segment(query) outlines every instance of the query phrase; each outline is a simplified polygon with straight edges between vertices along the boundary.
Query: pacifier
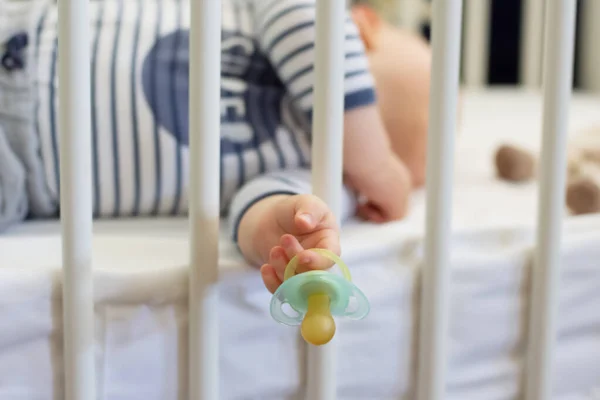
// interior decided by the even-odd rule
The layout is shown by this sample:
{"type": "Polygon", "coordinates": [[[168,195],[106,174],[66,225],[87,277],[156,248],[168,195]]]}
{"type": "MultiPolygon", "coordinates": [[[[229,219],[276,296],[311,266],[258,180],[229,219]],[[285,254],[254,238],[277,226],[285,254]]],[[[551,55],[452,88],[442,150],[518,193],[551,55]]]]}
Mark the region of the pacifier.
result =
{"type": "Polygon", "coordinates": [[[271,315],[277,322],[291,326],[301,325],[301,333],[304,340],[313,345],[324,345],[332,339],[337,329],[333,317],[344,317],[356,320],[363,319],[368,314],[370,307],[368,299],[352,282],[349,269],[339,257],[330,251],[323,249],[310,249],[337,264],[342,272],[342,276],[327,271],[315,270],[296,275],[296,271],[298,264],[298,258],[294,256],[286,267],[284,274],[284,280],[271,299],[270,310],[271,315]],[[288,311],[283,310],[285,306],[289,306],[288,311]]]}

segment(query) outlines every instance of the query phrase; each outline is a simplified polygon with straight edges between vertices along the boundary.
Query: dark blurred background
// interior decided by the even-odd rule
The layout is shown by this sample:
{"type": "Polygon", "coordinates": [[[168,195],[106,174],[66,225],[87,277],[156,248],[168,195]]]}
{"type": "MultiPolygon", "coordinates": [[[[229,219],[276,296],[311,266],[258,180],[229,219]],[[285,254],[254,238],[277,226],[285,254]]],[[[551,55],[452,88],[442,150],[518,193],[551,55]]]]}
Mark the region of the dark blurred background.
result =
{"type": "MultiPolygon", "coordinates": [[[[491,25],[489,53],[489,60],[488,83],[502,85],[518,83],[518,79],[520,59],[520,50],[522,11],[522,0],[493,0],[491,3],[491,25]]],[[[577,74],[578,68],[578,47],[576,42],[575,53],[574,84],[578,87],[578,78],[577,74]]],[[[429,38],[429,27],[426,23],[422,28],[422,33],[429,38]]],[[[578,7],[578,23],[581,18],[582,7],[578,7]]],[[[580,29],[581,24],[577,23],[580,29]]]]}

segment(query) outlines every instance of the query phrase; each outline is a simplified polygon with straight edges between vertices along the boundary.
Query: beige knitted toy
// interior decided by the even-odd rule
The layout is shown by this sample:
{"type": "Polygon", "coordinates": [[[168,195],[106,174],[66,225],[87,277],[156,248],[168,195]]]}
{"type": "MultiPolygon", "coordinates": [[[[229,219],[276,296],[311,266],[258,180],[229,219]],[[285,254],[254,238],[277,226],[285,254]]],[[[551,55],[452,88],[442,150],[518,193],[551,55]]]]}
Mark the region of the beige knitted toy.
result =
{"type": "MultiPolygon", "coordinates": [[[[567,170],[566,205],[573,214],[584,214],[600,212],[600,126],[580,133],[573,139],[569,143],[567,159],[567,170]]],[[[509,182],[526,182],[534,179],[537,172],[537,160],[533,153],[523,148],[513,145],[501,145],[495,155],[495,164],[498,177],[509,182]]]]}

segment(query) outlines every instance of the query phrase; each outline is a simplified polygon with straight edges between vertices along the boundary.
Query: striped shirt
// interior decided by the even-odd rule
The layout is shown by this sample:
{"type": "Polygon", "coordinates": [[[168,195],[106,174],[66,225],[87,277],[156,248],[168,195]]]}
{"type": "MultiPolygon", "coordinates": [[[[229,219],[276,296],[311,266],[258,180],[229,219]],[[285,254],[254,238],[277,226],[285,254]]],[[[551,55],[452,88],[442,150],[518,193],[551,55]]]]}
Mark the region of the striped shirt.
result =
{"type": "MultiPolygon", "coordinates": [[[[183,213],[187,208],[189,37],[189,0],[103,0],[91,2],[92,143],[94,212],[98,216],[158,215],[183,213]]],[[[310,193],[310,127],[313,103],[315,19],[315,0],[223,0],[222,14],[221,147],[221,195],[222,213],[228,214],[234,228],[243,214],[256,200],[275,193],[310,193]]],[[[49,0],[44,11],[34,25],[30,49],[37,102],[34,108],[36,129],[41,141],[41,151],[52,195],[58,198],[59,176],[58,170],[57,25],[57,9],[53,0],[49,0]]],[[[357,29],[348,15],[346,24],[345,110],[373,103],[375,99],[372,78],[357,29]]]]}

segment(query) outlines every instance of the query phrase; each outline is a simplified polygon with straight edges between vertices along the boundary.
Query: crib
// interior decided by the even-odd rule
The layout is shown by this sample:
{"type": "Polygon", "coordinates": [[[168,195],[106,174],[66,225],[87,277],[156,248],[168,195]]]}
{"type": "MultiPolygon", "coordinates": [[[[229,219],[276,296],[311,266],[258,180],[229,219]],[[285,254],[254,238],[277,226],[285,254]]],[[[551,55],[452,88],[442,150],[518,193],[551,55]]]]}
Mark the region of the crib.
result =
{"type": "MultiPolygon", "coordinates": [[[[336,339],[322,347],[305,345],[296,330],[277,325],[268,314],[269,297],[256,271],[248,267],[222,233],[219,194],[219,132],[221,1],[213,0],[190,1],[190,107],[200,111],[190,114],[189,175],[189,218],[92,222],[91,172],[90,137],[89,3],[85,0],[58,1],[60,57],[59,61],[61,221],[24,223],[0,239],[0,399],[191,399],[342,399],[353,400],[414,399],[425,400],[458,399],[600,399],[600,273],[600,216],[563,218],[566,148],[569,132],[596,122],[599,101],[591,95],[571,96],[576,8],[575,0],[546,2],[546,48],[542,54],[539,33],[529,33],[529,49],[539,47],[523,66],[525,84],[536,87],[541,79],[537,64],[544,66],[544,95],[530,89],[481,90],[486,47],[479,34],[487,25],[474,17],[485,15],[485,2],[476,0],[467,9],[466,55],[461,59],[463,1],[431,1],[433,59],[431,108],[426,190],[416,196],[411,214],[405,221],[377,227],[354,220],[342,232],[343,257],[372,303],[372,313],[365,321],[339,321],[336,339]],[[534,146],[542,139],[540,185],[508,187],[491,179],[490,156],[494,143],[510,136],[534,146]],[[465,93],[465,112],[461,135],[456,135],[460,63],[465,67],[465,82],[474,89],[465,93]],[[518,122],[522,131],[541,132],[522,137],[512,132],[518,122]]],[[[313,162],[313,191],[335,210],[340,207],[342,153],[342,52],[344,0],[318,1],[313,162]]],[[[531,1],[532,10],[543,2],[531,1]]]]}

